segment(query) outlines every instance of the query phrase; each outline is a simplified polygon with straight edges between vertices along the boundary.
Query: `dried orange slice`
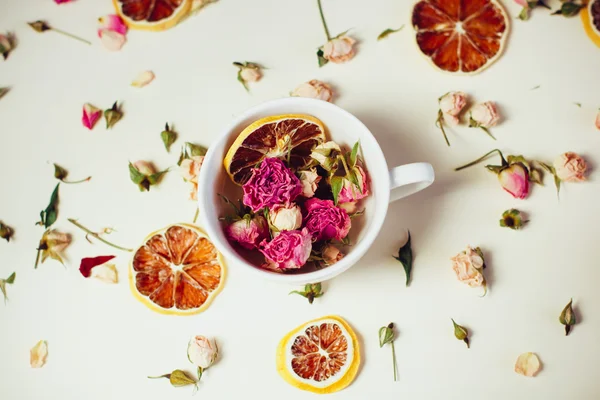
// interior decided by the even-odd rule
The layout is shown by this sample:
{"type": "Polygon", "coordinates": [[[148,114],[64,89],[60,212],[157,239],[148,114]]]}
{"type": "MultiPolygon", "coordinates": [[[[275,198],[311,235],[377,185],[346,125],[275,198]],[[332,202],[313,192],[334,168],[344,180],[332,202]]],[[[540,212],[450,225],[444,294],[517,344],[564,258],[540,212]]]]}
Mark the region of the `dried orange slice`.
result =
{"type": "Polygon", "coordinates": [[[279,343],[276,356],[278,372],[288,383],[300,389],[322,394],[336,392],[346,387],[355,379],[360,363],[360,350],[356,335],[348,324],[341,318],[337,316],[326,316],[306,323],[289,332],[279,343]]]}
{"type": "Polygon", "coordinates": [[[192,4],[192,0],[113,0],[113,4],[118,14],[122,18],[129,28],[133,29],[155,31],[162,31],[171,28],[189,14],[192,4]]]}
{"type": "Polygon", "coordinates": [[[600,0],[590,0],[587,7],[583,8],[580,12],[585,31],[589,38],[600,48],[600,0]]]}
{"type": "Polygon", "coordinates": [[[309,115],[286,114],[286,115],[270,116],[257,120],[242,131],[229,149],[224,159],[224,167],[231,178],[237,185],[242,185],[250,178],[252,169],[265,157],[275,157],[287,160],[288,152],[291,166],[296,168],[305,166],[310,160],[311,149],[325,141],[325,129],[323,123],[316,118],[309,115]]]}
{"type": "Polygon", "coordinates": [[[508,32],[508,18],[502,6],[495,0],[422,0],[417,2],[413,9],[412,18],[412,23],[416,33],[417,44],[422,53],[439,69],[457,74],[476,74],[491,65],[501,54],[504,47],[508,32]]]}
{"type": "Polygon", "coordinates": [[[187,315],[198,313],[206,309],[221,289],[225,278],[225,266],[222,258],[204,232],[192,225],[184,224],[176,224],[150,234],[134,254],[129,272],[130,288],[136,298],[153,310],[164,314],[187,315]]]}

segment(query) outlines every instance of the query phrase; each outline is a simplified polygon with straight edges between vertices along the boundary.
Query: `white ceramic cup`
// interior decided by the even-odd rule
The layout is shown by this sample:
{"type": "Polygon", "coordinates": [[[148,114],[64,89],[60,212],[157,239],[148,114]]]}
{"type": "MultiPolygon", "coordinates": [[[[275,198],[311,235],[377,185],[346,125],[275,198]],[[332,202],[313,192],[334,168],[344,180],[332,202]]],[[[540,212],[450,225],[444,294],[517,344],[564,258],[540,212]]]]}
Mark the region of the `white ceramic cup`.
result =
{"type": "MultiPolygon", "coordinates": [[[[250,109],[238,116],[220,134],[217,140],[211,144],[202,166],[199,178],[198,207],[203,226],[216,247],[230,263],[250,271],[263,278],[298,285],[328,280],[345,271],[357,262],[367,251],[377,236],[385,220],[389,203],[419,191],[432,184],[434,180],[434,171],[429,163],[417,163],[400,166],[389,169],[382,151],[376,139],[365,125],[353,115],[333,104],[319,100],[296,97],[290,97],[266,102],[250,109]],[[308,114],[320,119],[326,127],[328,139],[350,148],[356,141],[360,143],[366,169],[370,177],[371,195],[361,203],[366,213],[352,221],[354,225],[349,235],[353,246],[347,247],[347,253],[340,261],[323,269],[289,274],[282,274],[260,268],[247,260],[234,245],[227,240],[219,217],[231,211],[227,209],[218,194],[236,195],[230,191],[233,186],[223,166],[223,159],[230,145],[244,128],[260,118],[282,114],[308,114]]],[[[237,196],[230,200],[235,201],[242,196],[239,186],[237,196]]]]}

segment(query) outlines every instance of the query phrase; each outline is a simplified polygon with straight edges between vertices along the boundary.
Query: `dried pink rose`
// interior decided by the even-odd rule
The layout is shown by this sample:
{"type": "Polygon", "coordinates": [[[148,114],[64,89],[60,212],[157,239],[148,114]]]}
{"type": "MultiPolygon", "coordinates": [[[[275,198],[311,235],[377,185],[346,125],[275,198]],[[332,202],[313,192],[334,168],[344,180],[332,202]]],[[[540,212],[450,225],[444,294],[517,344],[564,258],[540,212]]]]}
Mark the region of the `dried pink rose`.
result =
{"type": "Polygon", "coordinates": [[[477,104],[471,108],[470,112],[471,126],[487,128],[494,126],[499,122],[500,117],[495,103],[490,101],[486,102],[477,104]]]}
{"type": "Polygon", "coordinates": [[[323,261],[326,265],[330,265],[334,264],[342,259],[344,255],[339,248],[331,244],[327,244],[322,250],[322,254],[323,261]]]}
{"type": "Polygon", "coordinates": [[[225,228],[226,235],[229,239],[238,243],[243,247],[250,250],[257,248],[260,243],[268,238],[269,238],[269,229],[267,221],[264,217],[257,215],[251,218],[249,214],[243,218],[234,222],[225,228]]]}
{"type": "Polygon", "coordinates": [[[290,205],[302,192],[302,185],[300,181],[288,167],[278,158],[265,158],[258,167],[253,169],[251,177],[243,186],[243,202],[255,212],[267,207],[271,207],[277,205],[290,205]]]}
{"type": "Polygon", "coordinates": [[[310,198],[305,204],[306,215],[304,221],[306,227],[315,241],[327,240],[332,239],[343,240],[347,235],[351,227],[351,221],[346,211],[334,205],[333,201],[329,200],[323,200],[316,198],[310,198]]]}
{"type": "Polygon", "coordinates": [[[117,51],[122,48],[126,41],[127,26],[118,15],[112,14],[99,18],[99,25],[98,34],[104,47],[110,51],[117,51]]]}
{"type": "Polygon", "coordinates": [[[580,182],[586,180],[585,174],[587,170],[587,162],[580,156],[573,152],[566,152],[557,158],[553,163],[556,175],[561,181],[570,182],[580,182]]]}
{"type": "Polygon", "coordinates": [[[82,124],[91,131],[102,115],[102,110],[94,106],[89,103],[85,103],[83,107],[82,124]]]}
{"type": "Polygon", "coordinates": [[[318,175],[314,169],[303,171],[300,172],[300,180],[302,184],[302,196],[309,198],[313,197],[320,181],[322,177],[318,175]]]}
{"type": "Polygon", "coordinates": [[[192,156],[182,160],[180,166],[180,171],[182,176],[184,180],[192,184],[190,195],[190,200],[197,200],[198,182],[198,175],[204,160],[204,156],[192,156]]]}
{"type": "Polygon", "coordinates": [[[333,96],[333,92],[330,86],[322,81],[316,80],[312,80],[302,84],[295,89],[290,96],[299,97],[313,98],[329,102],[331,102],[333,96]]]}
{"type": "Polygon", "coordinates": [[[312,242],[310,232],[305,228],[301,230],[287,231],[282,232],[269,242],[265,240],[261,243],[259,250],[264,255],[267,262],[266,268],[278,270],[300,269],[307,261],[310,255],[312,248],[312,242]]]}
{"type": "Polygon", "coordinates": [[[520,163],[515,163],[506,168],[502,169],[498,174],[498,179],[503,189],[517,199],[524,199],[528,195],[530,187],[529,182],[529,174],[527,168],[520,163]]]}
{"type": "Polygon", "coordinates": [[[334,63],[344,63],[352,59],[355,55],[355,50],[353,46],[356,42],[356,40],[344,34],[328,41],[322,48],[323,52],[323,56],[325,59],[334,63]]]}
{"type": "Polygon", "coordinates": [[[358,165],[354,167],[360,174],[360,176],[357,176],[359,187],[358,187],[348,179],[344,179],[344,184],[338,196],[338,204],[343,204],[343,203],[356,201],[362,199],[366,197],[370,194],[369,189],[369,181],[368,176],[364,169],[358,165]]]}
{"type": "Polygon", "coordinates": [[[461,252],[451,259],[452,261],[452,267],[459,281],[467,284],[471,287],[480,287],[485,285],[485,279],[482,272],[484,265],[484,259],[477,250],[467,246],[465,251],[461,252]]]}
{"type": "Polygon", "coordinates": [[[302,213],[300,207],[295,204],[291,204],[288,206],[273,206],[269,211],[269,216],[270,224],[276,228],[279,232],[289,230],[295,230],[301,227],[302,223],[302,213]]]}
{"type": "Polygon", "coordinates": [[[524,376],[529,377],[534,377],[541,368],[541,364],[539,359],[536,354],[531,352],[527,352],[520,355],[517,360],[515,366],[515,372],[524,376]]]}
{"type": "Polygon", "coordinates": [[[465,93],[458,91],[454,92],[449,92],[444,95],[439,99],[439,103],[440,109],[443,113],[449,116],[457,117],[465,106],[467,102],[467,97],[465,93]]]}

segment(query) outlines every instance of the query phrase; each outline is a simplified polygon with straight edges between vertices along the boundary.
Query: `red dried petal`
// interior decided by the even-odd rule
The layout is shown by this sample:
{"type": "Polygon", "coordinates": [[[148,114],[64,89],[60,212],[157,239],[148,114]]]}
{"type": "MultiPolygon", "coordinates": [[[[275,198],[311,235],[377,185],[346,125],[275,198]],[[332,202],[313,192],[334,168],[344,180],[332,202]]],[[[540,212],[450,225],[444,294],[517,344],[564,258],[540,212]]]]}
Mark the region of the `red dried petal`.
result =
{"type": "Polygon", "coordinates": [[[91,276],[91,270],[95,267],[103,264],[111,260],[116,257],[111,255],[112,256],[107,256],[87,257],[82,259],[80,265],[79,269],[82,275],[87,278],[91,276]]]}

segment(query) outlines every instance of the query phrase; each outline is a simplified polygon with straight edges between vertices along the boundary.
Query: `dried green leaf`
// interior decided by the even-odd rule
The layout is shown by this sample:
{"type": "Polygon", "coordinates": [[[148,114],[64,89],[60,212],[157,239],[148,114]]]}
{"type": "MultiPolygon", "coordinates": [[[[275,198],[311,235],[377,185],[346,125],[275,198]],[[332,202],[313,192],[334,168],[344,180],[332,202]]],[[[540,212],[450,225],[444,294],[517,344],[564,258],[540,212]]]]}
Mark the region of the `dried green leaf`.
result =
{"type": "Polygon", "coordinates": [[[149,182],[151,186],[154,185],[158,184],[164,174],[165,174],[170,170],[168,169],[166,170],[164,170],[151,175],[147,177],[149,182]]]}
{"type": "Polygon", "coordinates": [[[356,164],[358,156],[359,146],[360,148],[360,143],[358,140],[354,145],[351,152],[350,157],[350,168],[353,168],[356,164]]]}
{"type": "Polygon", "coordinates": [[[582,108],[582,103],[576,102],[573,103],[573,104],[580,108],[582,108]]]}
{"type": "Polygon", "coordinates": [[[5,282],[9,284],[13,284],[15,280],[16,276],[16,272],[13,272],[9,277],[5,279],[5,282]]]}
{"type": "Polygon", "coordinates": [[[36,224],[42,225],[46,228],[48,228],[56,221],[58,212],[57,205],[58,207],[58,197],[59,187],[60,183],[58,183],[55,188],[53,192],[49,203],[45,210],[40,212],[40,221],[36,224]]]}
{"type": "Polygon", "coordinates": [[[565,306],[561,313],[559,317],[559,322],[565,326],[565,335],[569,335],[572,326],[576,324],[576,317],[572,307],[572,298],[569,303],[565,306]]]}
{"type": "Polygon", "coordinates": [[[339,195],[343,187],[344,182],[344,178],[340,176],[332,176],[330,180],[331,188],[334,200],[334,202],[337,206],[339,195]]]}
{"type": "Polygon", "coordinates": [[[172,386],[176,387],[180,387],[192,385],[196,385],[198,381],[191,377],[185,372],[181,370],[177,369],[171,373],[158,376],[150,376],[147,378],[151,379],[168,378],[172,386]]]}
{"type": "Polygon", "coordinates": [[[319,48],[317,52],[318,62],[319,67],[321,67],[327,64],[328,62],[328,60],[324,57],[324,53],[322,48],[319,48]]]}
{"type": "Polygon", "coordinates": [[[14,233],[12,228],[8,226],[1,222],[0,223],[0,238],[4,239],[8,242],[9,242],[13,234],[14,233]]]}
{"type": "Polygon", "coordinates": [[[564,2],[559,10],[555,11],[552,15],[562,15],[566,17],[572,17],[578,14],[581,9],[586,6],[570,1],[566,2],[564,2]]]}
{"type": "Polygon", "coordinates": [[[134,184],[140,185],[146,178],[146,175],[143,174],[135,168],[135,166],[130,162],[129,161],[129,166],[130,178],[134,184]]]}
{"type": "Polygon", "coordinates": [[[454,327],[454,334],[457,339],[465,342],[468,348],[470,348],[470,345],[468,335],[468,330],[462,326],[457,324],[453,319],[451,319],[454,327]]]}
{"type": "Polygon", "coordinates": [[[161,138],[167,152],[170,152],[171,145],[176,141],[177,137],[177,136],[176,132],[172,131],[167,123],[165,126],[165,130],[161,132],[161,138]]]}
{"type": "Polygon", "coordinates": [[[185,143],[183,147],[177,164],[180,165],[183,160],[189,158],[196,156],[205,156],[208,150],[206,147],[188,142],[185,143]]]}
{"type": "Polygon", "coordinates": [[[529,90],[536,90],[540,88],[541,86],[542,85],[537,85],[533,87],[529,90]]]}
{"type": "Polygon", "coordinates": [[[553,175],[554,179],[555,186],[557,191],[557,195],[559,194],[561,181],[559,177],[557,176],[556,171],[554,167],[548,164],[541,162],[538,163],[542,166],[543,170],[544,169],[548,172],[553,175]]]}
{"type": "Polygon", "coordinates": [[[246,81],[243,78],[242,73],[242,69],[240,69],[237,74],[237,80],[242,84],[246,91],[249,91],[249,88],[246,81]]]}
{"type": "Polygon", "coordinates": [[[8,298],[6,290],[6,285],[9,284],[13,284],[15,280],[16,274],[16,272],[13,272],[8,278],[4,279],[0,279],[0,291],[1,291],[4,298],[5,305],[6,303],[8,299],[8,298]]]}
{"type": "Polygon", "coordinates": [[[288,294],[297,294],[308,299],[310,305],[312,304],[315,298],[321,297],[323,295],[321,283],[315,283],[313,284],[306,284],[303,291],[292,291],[288,294]]]}
{"type": "Polygon", "coordinates": [[[394,340],[393,323],[391,323],[386,326],[381,327],[379,331],[379,340],[380,348],[384,346],[386,344],[390,343],[394,340]]]}
{"type": "Polygon", "coordinates": [[[399,249],[399,253],[398,257],[393,256],[403,265],[405,271],[406,277],[406,286],[409,286],[411,275],[413,261],[413,257],[411,245],[411,238],[410,231],[408,231],[408,239],[404,246],[399,249]]]}
{"type": "Polygon", "coordinates": [[[389,28],[385,30],[378,35],[377,40],[379,41],[385,38],[394,33],[401,31],[404,27],[406,25],[403,25],[396,29],[389,28]]]}

